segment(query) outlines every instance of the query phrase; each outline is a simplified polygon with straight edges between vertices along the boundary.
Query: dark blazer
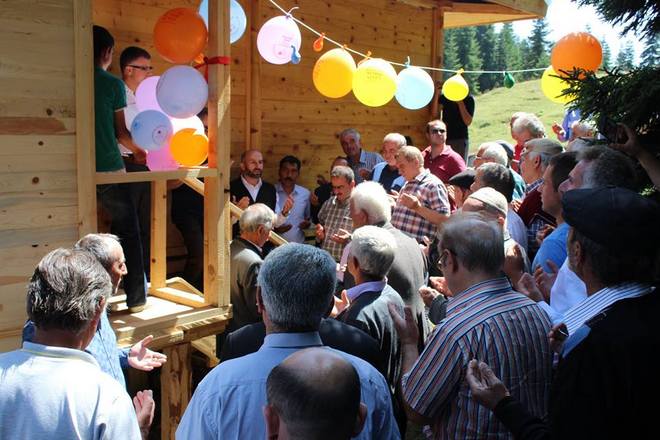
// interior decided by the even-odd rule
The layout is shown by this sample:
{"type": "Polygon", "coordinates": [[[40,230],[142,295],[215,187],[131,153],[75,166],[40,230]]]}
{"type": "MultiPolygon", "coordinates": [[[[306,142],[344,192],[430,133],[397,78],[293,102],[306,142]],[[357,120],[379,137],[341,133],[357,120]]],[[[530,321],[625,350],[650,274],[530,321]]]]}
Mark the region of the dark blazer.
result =
{"type": "MultiPolygon", "coordinates": [[[[236,199],[237,203],[242,197],[248,197],[250,200],[250,205],[257,203],[263,203],[275,211],[276,207],[276,191],[274,185],[271,184],[262,180],[262,185],[257,195],[256,200],[252,198],[249,192],[243,183],[240,177],[238,177],[230,182],[230,193],[231,197],[236,199]]],[[[237,237],[239,235],[240,231],[238,222],[233,225],[233,237],[237,237]]]]}
{"type": "MultiPolygon", "coordinates": [[[[360,358],[368,362],[384,375],[383,365],[377,341],[364,332],[334,319],[322,319],[319,331],[321,339],[324,345],[340,350],[360,358]]],[[[218,356],[221,362],[256,352],[262,345],[267,332],[263,322],[253,324],[248,325],[227,335],[225,342],[218,356]]]]}
{"type": "Polygon", "coordinates": [[[261,265],[263,262],[260,251],[255,245],[239,237],[232,241],[230,247],[230,281],[231,279],[230,288],[231,302],[233,306],[233,316],[228,327],[228,332],[252,323],[261,321],[262,317],[257,311],[256,302],[257,278],[261,265]]]}
{"type": "Polygon", "coordinates": [[[337,316],[338,320],[362,330],[378,341],[382,359],[385,363],[385,375],[393,395],[401,375],[401,347],[400,340],[389,311],[388,304],[392,303],[396,305],[400,314],[403,314],[404,303],[399,294],[387,284],[382,291],[368,291],[361,294],[344,310],[337,316]]]}

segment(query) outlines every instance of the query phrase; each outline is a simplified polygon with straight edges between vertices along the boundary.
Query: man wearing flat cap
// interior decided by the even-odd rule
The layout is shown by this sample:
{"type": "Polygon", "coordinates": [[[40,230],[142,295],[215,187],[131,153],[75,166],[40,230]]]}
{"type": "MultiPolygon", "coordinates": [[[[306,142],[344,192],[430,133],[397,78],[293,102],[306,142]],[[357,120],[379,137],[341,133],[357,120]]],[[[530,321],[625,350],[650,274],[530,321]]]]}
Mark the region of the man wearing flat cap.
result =
{"type": "Polygon", "coordinates": [[[561,355],[550,398],[548,424],[530,415],[521,403],[510,397],[507,390],[486,363],[473,360],[468,367],[466,376],[475,400],[493,410],[497,418],[508,427],[516,439],[579,438],[618,439],[623,438],[651,438],[657,430],[656,407],[648,401],[660,395],[660,382],[656,379],[658,367],[652,360],[660,349],[660,333],[656,330],[660,308],[660,296],[654,286],[658,279],[660,231],[660,207],[655,202],[627,189],[611,187],[568,191],[562,200],[564,220],[570,225],[568,240],[568,258],[571,269],[585,282],[588,298],[565,313],[564,325],[554,327],[550,334],[551,344],[561,355]],[[567,339],[561,336],[567,329],[569,334],[567,339]]]}

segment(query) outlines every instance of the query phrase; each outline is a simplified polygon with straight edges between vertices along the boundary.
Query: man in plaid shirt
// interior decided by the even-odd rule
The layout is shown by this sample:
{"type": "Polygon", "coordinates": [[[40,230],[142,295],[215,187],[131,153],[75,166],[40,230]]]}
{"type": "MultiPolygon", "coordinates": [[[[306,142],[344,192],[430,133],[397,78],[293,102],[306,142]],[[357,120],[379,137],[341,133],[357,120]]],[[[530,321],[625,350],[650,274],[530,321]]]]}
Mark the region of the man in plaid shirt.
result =
{"type": "Polygon", "coordinates": [[[436,234],[438,225],[442,224],[449,216],[450,211],[447,191],[442,181],[423,166],[424,160],[421,152],[416,147],[406,146],[401,148],[397,154],[397,165],[400,173],[407,181],[397,196],[396,204],[393,210],[391,222],[393,226],[414,238],[422,244],[425,237],[432,239],[436,234]]]}
{"type": "Polygon", "coordinates": [[[316,227],[316,241],[321,244],[322,249],[327,250],[338,263],[340,261],[344,247],[349,240],[353,226],[350,214],[350,199],[355,183],[355,177],[352,169],[345,166],[336,166],[331,172],[331,178],[332,190],[334,195],[324,203],[318,215],[319,221],[316,227]]]}

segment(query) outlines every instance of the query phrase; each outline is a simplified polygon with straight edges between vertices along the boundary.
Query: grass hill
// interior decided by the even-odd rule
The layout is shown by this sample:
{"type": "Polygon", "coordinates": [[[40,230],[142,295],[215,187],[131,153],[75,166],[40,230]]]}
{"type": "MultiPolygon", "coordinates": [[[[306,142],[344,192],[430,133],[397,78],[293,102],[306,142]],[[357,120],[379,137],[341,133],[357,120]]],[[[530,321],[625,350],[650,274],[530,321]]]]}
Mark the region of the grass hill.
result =
{"type": "Polygon", "coordinates": [[[497,140],[501,139],[512,142],[508,123],[513,112],[521,111],[533,113],[537,115],[545,125],[547,137],[556,138],[550,127],[554,121],[561,123],[564,115],[564,106],[551,101],[544,96],[540,86],[540,79],[517,83],[510,89],[502,87],[492,90],[480,95],[475,96],[475,115],[470,128],[470,152],[476,152],[480,143],[491,140],[497,140]]]}

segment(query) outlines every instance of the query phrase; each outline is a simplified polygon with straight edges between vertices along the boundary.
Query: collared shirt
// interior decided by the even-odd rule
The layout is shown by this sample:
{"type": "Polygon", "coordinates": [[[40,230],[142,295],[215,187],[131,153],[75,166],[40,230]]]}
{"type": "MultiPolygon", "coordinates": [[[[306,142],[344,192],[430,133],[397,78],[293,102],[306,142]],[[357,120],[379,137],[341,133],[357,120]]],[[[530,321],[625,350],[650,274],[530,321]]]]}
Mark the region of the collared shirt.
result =
{"type": "Polygon", "coordinates": [[[488,364],[516,398],[533,414],[540,417],[545,414],[550,385],[552,356],[547,337],[550,326],[549,318],[528,298],[512,290],[510,283],[503,277],[479,283],[449,299],[446,318],[438,324],[430,337],[424,350],[409,373],[402,378],[402,389],[405,400],[415,411],[432,420],[434,439],[494,438],[511,438],[511,434],[494,416],[491,411],[476,402],[464,378],[468,362],[472,359],[477,359],[488,364]]]}
{"type": "Polygon", "coordinates": [[[526,186],[525,182],[521,175],[515,171],[513,169],[509,168],[512,174],[514,182],[514,189],[512,199],[515,200],[522,200],[525,194],[526,186]]]}
{"type": "Polygon", "coordinates": [[[362,293],[367,292],[380,292],[384,289],[387,284],[387,279],[379,281],[366,282],[355,286],[347,290],[347,297],[351,302],[358,298],[362,293]]]}
{"type": "Polygon", "coordinates": [[[350,215],[350,208],[349,199],[343,202],[339,201],[336,196],[333,196],[324,203],[318,215],[320,224],[324,225],[325,235],[322,245],[322,249],[328,251],[336,261],[340,261],[345,244],[338,243],[332,240],[331,236],[339,231],[339,229],[344,229],[352,233],[353,225],[350,215]]]}
{"type": "Polygon", "coordinates": [[[446,184],[450,178],[466,169],[465,163],[462,157],[452,149],[450,145],[445,145],[445,147],[441,153],[435,157],[432,157],[432,146],[428,146],[422,153],[424,160],[424,167],[430,170],[432,174],[439,178],[442,182],[446,184]]]}
{"type": "Polygon", "coordinates": [[[567,256],[567,241],[568,233],[570,228],[568,224],[564,222],[561,224],[551,233],[544,239],[532,263],[532,270],[535,271],[538,266],[541,266],[545,272],[551,272],[550,268],[547,263],[549,259],[559,267],[563,264],[567,256]]]}
{"type": "MultiPolygon", "coordinates": [[[[117,340],[108,318],[107,309],[101,316],[95,335],[89,345],[85,348],[85,352],[89,353],[95,360],[103,372],[111,376],[125,388],[126,386],[125,378],[122,369],[129,368],[128,359],[129,348],[122,349],[117,347],[117,340]]],[[[35,324],[28,319],[24,325],[22,337],[24,342],[32,342],[35,334],[35,324]]]]}
{"type": "MultiPolygon", "coordinates": [[[[535,254],[539,247],[536,238],[538,232],[544,225],[548,224],[545,220],[538,216],[535,216],[531,221],[527,229],[528,239],[528,249],[530,254],[535,254]]],[[[534,191],[538,191],[539,187],[544,182],[542,178],[533,182],[527,186],[525,194],[528,195],[534,191]]]]}
{"type": "Polygon", "coordinates": [[[262,179],[259,179],[258,183],[255,185],[250,184],[244,177],[242,174],[240,177],[243,184],[248,191],[250,195],[253,200],[257,200],[258,193],[261,188],[263,183],[262,179]]]}
{"type": "MultiPolygon", "coordinates": [[[[261,348],[255,353],[238,358],[225,361],[213,369],[198,386],[182,418],[176,433],[176,438],[181,440],[212,439],[265,439],[265,425],[263,421],[263,407],[266,403],[266,380],[270,371],[292,353],[305,348],[323,346],[318,331],[309,333],[280,333],[267,335],[261,348]]],[[[357,438],[364,439],[399,439],[400,435],[393,414],[390,394],[386,381],[376,369],[363,360],[340,351],[327,348],[341,355],[355,367],[361,382],[361,401],[367,405],[367,416],[364,428],[357,438]]]]}
{"type": "MultiPolygon", "coordinates": [[[[408,194],[416,196],[419,200],[422,206],[443,214],[449,214],[450,210],[447,191],[445,185],[427,169],[426,169],[411,181],[408,181],[401,190],[399,194],[408,194]]],[[[397,202],[393,210],[391,222],[393,226],[411,236],[421,243],[424,237],[433,238],[437,232],[437,225],[430,222],[414,211],[397,202]]]]}
{"type": "Polygon", "coordinates": [[[618,285],[604,288],[589,296],[583,301],[567,311],[564,316],[563,321],[567,327],[569,335],[573,333],[587,321],[595,316],[616,302],[623,299],[642,296],[653,290],[650,284],[646,284],[633,282],[627,282],[618,285]]]}
{"type": "MultiPolygon", "coordinates": [[[[300,185],[295,185],[291,195],[294,201],[293,207],[288,214],[282,225],[292,224],[292,228],[285,232],[280,234],[284,238],[290,242],[304,243],[305,239],[304,232],[299,226],[300,223],[310,218],[310,191],[300,185]]],[[[283,206],[289,195],[284,190],[280,182],[275,185],[277,195],[276,210],[276,214],[282,214],[283,206]]]]}
{"type": "Polygon", "coordinates": [[[508,207],[507,215],[506,220],[507,229],[511,237],[527,251],[528,245],[527,229],[524,223],[518,214],[510,207],[508,207]]]}
{"type": "Polygon", "coordinates": [[[80,350],[24,342],[22,349],[0,354],[0,439],[141,439],[134,408],[130,398],[122,386],[108,375],[100,371],[99,366],[91,355],[80,350]]]}
{"type": "MultiPolygon", "coordinates": [[[[134,119],[137,115],[139,113],[139,109],[137,108],[136,99],[135,93],[124,83],[126,96],[126,106],[124,109],[124,116],[126,128],[130,131],[132,123],[134,119]]],[[[118,143],[119,148],[123,157],[133,153],[127,148],[120,143],[118,143]]]]}
{"type": "Polygon", "coordinates": [[[405,183],[404,177],[399,174],[398,168],[391,169],[391,168],[387,162],[383,162],[376,165],[372,171],[371,180],[380,183],[388,194],[392,190],[399,191],[405,183]]]}
{"type": "Polygon", "coordinates": [[[355,183],[357,184],[362,182],[363,180],[359,173],[359,169],[365,169],[371,172],[377,163],[384,162],[383,158],[379,153],[371,152],[361,149],[360,157],[358,163],[352,163],[350,159],[347,159],[350,166],[354,172],[355,176],[355,183]]]}

